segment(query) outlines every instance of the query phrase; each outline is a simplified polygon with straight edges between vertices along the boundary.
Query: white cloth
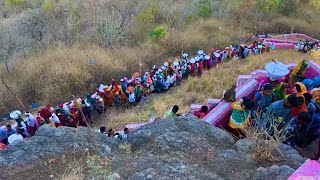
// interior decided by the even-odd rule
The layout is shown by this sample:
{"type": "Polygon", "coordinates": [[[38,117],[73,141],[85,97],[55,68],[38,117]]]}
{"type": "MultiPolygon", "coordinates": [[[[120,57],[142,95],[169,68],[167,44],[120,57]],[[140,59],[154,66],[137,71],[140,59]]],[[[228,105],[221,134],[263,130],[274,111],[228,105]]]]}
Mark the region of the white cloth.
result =
{"type": "Polygon", "coordinates": [[[21,140],[23,140],[23,138],[21,134],[13,134],[9,136],[8,139],[8,143],[11,144],[16,141],[21,140]]]}
{"type": "Polygon", "coordinates": [[[66,103],[64,105],[63,103],[63,108],[62,109],[68,114],[70,114],[70,109],[66,103]]]}
{"type": "Polygon", "coordinates": [[[35,127],[36,127],[35,121],[35,117],[34,119],[33,115],[29,114],[27,119],[28,125],[28,126],[35,127]]]}
{"type": "Polygon", "coordinates": [[[123,132],[120,133],[120,134],[123,140],[124,140],[128,139],[128,135],[123,132]]]}
{"type": "Polygon", "coordinates": [[[104,89],[107,87],[105,85],[101,84],[100,83],[99,90],[98,88],[99,92],[104,92],[104,89]]]}
{"type": "Polygon", "coordinates": [[[266,65],[266,69],[271,79],[276,80],[278,80],[282,78],[283,77],[284,77],[290,73],[290,71],[287,66],[280,62],[271,62],[266,65]]]}
{"type": "Polygon", "coordinates": [[[55,123],[61,123],[58,117],[55,113],[52,113],[52,118],[55,123]]]}

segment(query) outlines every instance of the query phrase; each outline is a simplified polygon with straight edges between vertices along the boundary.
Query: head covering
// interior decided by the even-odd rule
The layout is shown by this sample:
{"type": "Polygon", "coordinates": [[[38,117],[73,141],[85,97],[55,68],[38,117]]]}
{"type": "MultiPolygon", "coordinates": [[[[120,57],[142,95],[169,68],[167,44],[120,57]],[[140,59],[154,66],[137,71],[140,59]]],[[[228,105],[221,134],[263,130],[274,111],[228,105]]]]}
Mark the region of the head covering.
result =
{"type": "Polygon", "coordinates": [[[196,62],[194,58],[190,60],[191,61],[189,62],[194,64],[196,62]]]}
{"type": "Polygon", "coordinates": [[[186,58],[189,56],[187,53],[183,53],[182,55],[185,59],[186,58]]]}
{"type": "Polygon", "coordinates": [[[199,50],[198,53],[198,55],[200,55],[204,54],[204,51],[203,50],[199,50]]]}
{"type": "Polygon", "coordinates": [[[175,61],[173,63],[174,66],[178,66],[179,64],[179,62],[175,61]]]}
{"type": "Polygon", "coordinates": [[[209,60],[210,58],[209,54],[208,56],[207,54],[205,57],[206,60],[209,60]]]}
{"type": "Polygon", "coordinates": [[[216,58],[219,58],[220,56],[220,54],[216,52],[214,54],[216,58]]]}
{"type": "Polygon", "coordinates": [[[119,92],[115,92],[115,95],[118,96],[119,94],[119,92]]]}
{"type": "Polygon", "coordinates": [[[312,90],[314,87],[313,80],[311,79],[304,79],[302,82],[306,87],[308,91],[312,90]]]}
{"type": "Polygon", "coordinates": [[[10,118],[15,119],[19,119],[20,118],[22,113],[18,110],[14,110],[16,111],[12,111],[10,114],[10,118]]]}
{"type": "Polygon", "coordinates": [[[274,62],[271,62],[266,65],[266,69],[270,77],[270,79],[274,80],[278,80],[282,78],[283,77],[287,76],[290,72],[287,66],[280,62],[272,61],[274,62]]]}
{"type": "Polygon", "coordinates": [[[269,83],[268,83],[264,85],[263,88],[264,91],[269,90],[273,90],[273,86],[269,83]]]}
{"type": "Polygon", "coordinates": [[[120,82],[124,82],[124,79],[121,79],[120,82]]]}
{"type": "Polygon", "coordinates": [[[307,89],[305,85],[303,83],[299,82],[297,82],[296,84],[295,82],[295,86],[297,90],[297,97],[298,96],[303,96],[304,93],[307,93],[307,89]],[[298,91],[299,88],[301,90],[298,91]]]}
{"type": "Polygon", "coordinates": [[[169,63],[168,62],[164,62],[164,66],[169,66],[169,63]]]}

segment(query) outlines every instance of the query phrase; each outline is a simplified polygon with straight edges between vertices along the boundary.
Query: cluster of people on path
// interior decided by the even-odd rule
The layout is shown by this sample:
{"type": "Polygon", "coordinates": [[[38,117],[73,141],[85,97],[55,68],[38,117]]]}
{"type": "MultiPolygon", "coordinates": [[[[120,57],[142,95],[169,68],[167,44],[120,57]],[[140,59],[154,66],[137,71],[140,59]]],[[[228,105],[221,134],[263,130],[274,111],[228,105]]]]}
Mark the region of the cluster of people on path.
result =
{"type": "MultiPolygon", "coordinates": [[[[182,53],[181,58],[174,60],[170,59],[161,66],[154,65],[150,71],[144,73],[138,72],[134,73],[132,77],[125,77],[119,81],[112,79],[110,83],[106,85],[102,84],[97,88],[95,94],[86,93],[85,98],[80,98],[72,100],[54,107],[50,105],[41,108],[35,117],[29,112],[21,113],[21,111],[13,111],[9,116],[17,121],[17,127],[0,128],[1,132],[1,140],[3,144],[11,144],[8,139],[12,134],[10,129],[16,129],[15,134],[19,134],[19,139],[27,137],[33,136],[38,128],[44,124],[48,124],[53,127],[58,127],[62,126],[73,127],[84,126],[89,127],[89,122],[93,122],[92,113],[96,112],[101,115],[109,108],[119,108],[125,106],[133,106],[145,99],[151,93],[162,93],[177,85],[190,76],[201,76],[204,70],[208,70],[215,67],[229,59],[235,58],[240,59],[246,58],[251,53],[255,54],[255,48],[259,49],[260,45],[267,46],[262,42],[258,42],[248,46],[244,45],[231,45],[222,50],[211,49],[209,53],[205,53],[203,50],[199,50],[196,56],[190,59],[188,53],[182,53]]],[[[265,52],[260,49],[259,53],[265,52]]]]}
{"type": "MultiPolygon", "coordinates": [[[[260,90],[255,95],[253,99],[246,97],[232,103],[232,114],[229,123],[228,130],[236,136],[241,137],[245,136],[243,129],[250,126],[252,126],[266,130],[271,136],[275,136],[275,129],[278,132],[284,132],[286,136],[284,143],[291,145],[300,152],[313,141],[320,137],[320,76],[310,79],[304,77],[306,70],[306,61],[302,61],[294,70],[286,74],[282,77],[270,77],[260,90]]],[[[319,151],[316,156],[320,159],[320,140],[319,143],[319,151]]]]}
{"type": "Polygon", "coordinates": [[[295,46],[295,50],[300,51],[306,53],[309,51],[314,50],[318,50],[319,45],[318,42],[319,41],[310,42],[307,40],[304,41],[300,40],[299,41],[295,46]]]}

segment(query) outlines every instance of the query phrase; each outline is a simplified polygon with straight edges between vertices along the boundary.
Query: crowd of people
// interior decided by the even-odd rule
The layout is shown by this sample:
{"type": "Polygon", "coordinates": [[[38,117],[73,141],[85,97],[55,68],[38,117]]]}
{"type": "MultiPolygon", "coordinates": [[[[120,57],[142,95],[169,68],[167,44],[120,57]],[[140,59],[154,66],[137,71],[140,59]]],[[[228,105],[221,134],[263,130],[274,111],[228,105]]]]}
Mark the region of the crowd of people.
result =
{"type": "MultiPolygon", "coordinates": [[[[260,128],[266,130],[271,136],[275,136],[275,129],[278,132],[282,132],[286,137],[285,143],[292,146],[300,152],[313,141],[320,137],[320,76],[310,79],[304,77],[307,65],[305,65],[306,61],[302,61],[293,71],[289,72],[282,77],[270,77],[260,90],[255,95],[253,99],[246,97],[244,97],[238,101],[232,103],[232,114],[229,123],[228,130],[236,136],[242,138],[245,134],[244,128],[251,126],[255,128],[260,128]]],[[[320,140],[319,143],[319,151],[316,157],[320,159],[320,140]]]]}
{"type": "MultiPolygon", "coordinates": [[[[29,112],[22,113],[18,110],[10,113],[10,117],[16,120],[17,126],[12,128],[10,124],[5,128],[0,128],[0,147],[4,147],[9,144],[27,137],[33,136],[38,128],[44,124],[48,124],[53,127],[67,126],[72,127],[84,126],[89,127],[89,122],[93,122],[92,113],[96,112],[101,115],[106,112],[108,108],[119,108],[123,106],[134,106],[145,99],[151,93],[162,93],[177,85],[190,76],[201,76],[204,70],[208,70],[215,67],[229,59],[235,58],[240,59],[244,59],[250,54],[259,54],[265,52],[269,52],[274,46],[268,46],[266,42],[257,40],[250,45],[231,45],[222,50],[211,49],[209,53],[205,53],[203,50],[199,50],[196,56],[190,59],[188,53],[182,53],[181,58],[176,60],[169,59],[160,66],[154,65],[150,71],[144,73],[138,72],[134,73],[132,77],[125,77],[119,81],[112,79],[108,85],[100,84],[95,93],[91,94],[87,93],[84,98],[80,98],[72,100],[54,107],[50,105],[41,108],[35,117],[29,112]]],[[[241,100],[233,104],[234,111],[230,121],[230,127],[233,129],[243,128],[249,118],[252,117],[252,109],[258,109],[260,113],[271,114],[275,112],[269,113],[273,108],[266,108],[276,106],[276,101],[280,107],[281,103],[275,100],[283,101],[283,110],[287,110],[287,108],[293,106],[291,103],[302,97],[295,95],[285,98],[279,94],[276,96],[270,91],[283,93],[284,89],[291,88],[291,84],[278,81],[272,81],[271,84],[266,84],[263,91],[258,93],[253,101],[245,97],[241,100]],[[236,119],[240,117],[240,120],[236,119]]],[[[107,129],[103,126],[98,130],[110,137],[118,138],[123,140],[127,139],[128,130],[126,127],[122,132],[118,133],[113,129],[105,130],[107,129]]],[[[209,111],[208,107],[204,106],[195,114],[202,119],[209,111]]],[[[165,116],[170,117],[178,116],[179,106],[175,106],[165,116]]],[[[277,111],[281,118],[283,114],[277,111]]],[[[274,110],[279,110],[279,107],[275,107],[274,110]]],[[[288,123],[287,119],[282,121],[288,123]]]]}
{"type": "Polygon", "coordinates": [[[312,42],[310,42],[307,40],[304,41],[300,40],[299,41],[295,46],[295,50],[300,51],[306,53],[309,51],[315,49],[313,50],[317,50],[319,46],[318,43],[318,41],[312,42]]]}

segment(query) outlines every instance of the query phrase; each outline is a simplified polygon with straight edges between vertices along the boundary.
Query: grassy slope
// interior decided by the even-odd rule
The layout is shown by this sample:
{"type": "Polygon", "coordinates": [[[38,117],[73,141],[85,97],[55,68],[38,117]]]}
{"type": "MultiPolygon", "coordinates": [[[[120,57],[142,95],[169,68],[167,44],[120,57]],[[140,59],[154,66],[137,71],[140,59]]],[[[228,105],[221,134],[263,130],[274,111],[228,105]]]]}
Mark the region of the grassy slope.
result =
{"type": "MultiPolygon", "coordinates": [[[[209,49],[212,47],[221,48],[231,43],[241,42],[241,36],[232,30],[228,30],[227,26],[223,22],[212,19],[210,20],[200,20],[191,24],[190,26],[182,30],[172,29],[169,31],[167,37],[156,43],[149,41],[137,45],[133,47],[125,46],[113,49],[103,48],[96,45],[88,44],[80,44],[70,47],[57,47],[46,50],[42,53],[34,54],[10,63],[11,74],[8,74],[4,67],[4,63],[0,63],[0,77],[5,77],[7,83],[10,87],[21,99],[27,106],[36,101],[42,105],[51,104],[53,105],[70,100],[72,95],[83,96],[85,92],[94,92],[97,86],[100,82],[109,83],[111,78],[120,79],[125,76],[130,76],[139,69],[139,62],[143,63],[142,69],[147,70],[155,64],[160,65],[169,58],[178,56],[182,49],[188,52],[194,51],[198,49],[209,49]],[[95,65],[89,65],[89,59],[95,59],[95,65]],[[223,28],[221,31],[219,27],[223,28]]],[[[16,109],[22,109],[15,98],[0,82],[0,113],[16,109]]]]}
{"type": "MultiPolygon", "coordinates": [[[[218,98],[222,97],[222,93],[236,83],[237,76],[241,74],[248,74],[254,70],[259,69],[264,69],[265,64],[271,60],[274,59],[278,60],[284,63],[296,63],[303,59],[311,59],[310,54],[304,54],[289,50],[278,50],[271,53],[254,56],[252,55],[244,60],[238,60],[234,59],[216,68],[209,71],[205,72],[201,78],[195,77],[191,77],[180,86],[169,92],[156,97],[150,101],[150,103],[127,110],[124,110],[119,113],[111,110],[109,112],[106,119],[106,123],[109,127],[120,128],[129,123],[140,122],[146,122],[152,116],[163,116],[173,105],[177,104],[181,108],[180,112],[189,112],[191,103],[196,103],[205,104],[208,98],[218,98]]],[[[315,62],[320,63],[320,59],[315,62]]]]}

